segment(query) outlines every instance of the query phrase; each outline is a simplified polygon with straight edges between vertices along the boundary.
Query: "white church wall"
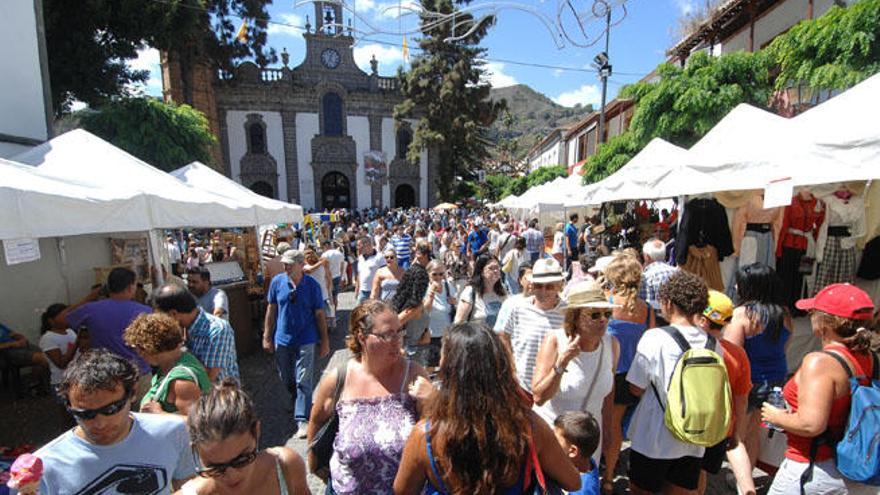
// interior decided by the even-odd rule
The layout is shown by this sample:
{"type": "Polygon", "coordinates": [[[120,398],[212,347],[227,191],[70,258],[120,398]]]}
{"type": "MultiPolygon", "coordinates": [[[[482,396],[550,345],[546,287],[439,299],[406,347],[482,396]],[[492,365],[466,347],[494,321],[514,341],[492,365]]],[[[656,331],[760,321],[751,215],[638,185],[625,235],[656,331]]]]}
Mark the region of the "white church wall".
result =
{"type": "Polygon", "coordinates": [[[314,185],[314,179],[311,164],[312,159],[311,152],[311,140],[319,131],[319,117],[317,113],[296,113],[296,139],[300,202],[302,207],[306,209],[315,208],[316,203],[314,185]]]}
{"type": "MultiPolygon", "coordinates": [[[[386,163],[390,165],[391,161],[396,157],[396,135],[394,118],[383,118],[381,124],[382,150],[385,155],[386,163]]],[[[386,180],[382,188],[382,205],[391,205],[391,193],[390,186],[386,180]]]]}
{"type": "Polygon", "coordinates": [[[365,116],[349,116],[347,119],[347,125],[348,135],[355,141],[357,166],[356,173],[356,182],[358,202],[356,208],[367,208],[371,206],[371,188],[366,180],[364,172],[364,154],[370,149],[369,119],[365,116]]]}
{"type": "Polygon", "coordinates": [[[267,152],[276,160],[278,177],[278,198],[285,201],[290,199],[287,186],[282,120],[280,112],[270,112],[229,110],[227,114],[227,131],[229,146],[229,152],[231,178],[237,182],[241,183],[241,170],[240,161],[247,151],[247,144],[245,130],[245,124],[247,120],[247,115],[254,114],[260,115],[266,126],[266,138],[267,152]]]}

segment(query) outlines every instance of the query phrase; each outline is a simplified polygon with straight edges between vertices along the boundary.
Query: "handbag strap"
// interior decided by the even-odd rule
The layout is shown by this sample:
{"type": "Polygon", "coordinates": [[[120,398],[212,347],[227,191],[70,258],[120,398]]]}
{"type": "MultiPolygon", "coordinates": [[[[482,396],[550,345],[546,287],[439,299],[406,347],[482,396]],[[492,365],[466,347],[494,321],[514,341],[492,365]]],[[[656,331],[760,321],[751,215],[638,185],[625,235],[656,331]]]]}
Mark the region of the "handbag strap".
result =
{"type": "Polygon", "coordinates": [[[538,485],[543,493],[546,493],[547,487],[546,479],[542,470],[535,446],[531,427],[529,427],[528,434],[528,441],[529,455],[526,474],[527,475],[523,483],[528,483],[528,479],[529,467],[534,471],[538,485]]]}
{"type": "MultiPolygon", "coordinates": [[[[196,385],[199,386],[198,378],[194,371],[187,367],[182,365],[179,365],[172,368],[165,376],[157,389],[155,394],[151,397],[154,399],[164,395],[167,397],[167,389],[171,381],[173,381],[171,377],[172,373],[176,371],[182,371],[189,376],[196,385]],[[164,390],[166,394],[162,394],[164,390]]],[[[175,377],[174,380],[181,378],[179,377],[175,377]]]]}
{"type": "Polygon", "coordinates": [[[334,389],[333,414],[335,414],[336,404],[339,400],[345,384],[347,372],[348,364],[348,358],[344,362],[337,366],[337,375],[335,387],[334,389]]]}

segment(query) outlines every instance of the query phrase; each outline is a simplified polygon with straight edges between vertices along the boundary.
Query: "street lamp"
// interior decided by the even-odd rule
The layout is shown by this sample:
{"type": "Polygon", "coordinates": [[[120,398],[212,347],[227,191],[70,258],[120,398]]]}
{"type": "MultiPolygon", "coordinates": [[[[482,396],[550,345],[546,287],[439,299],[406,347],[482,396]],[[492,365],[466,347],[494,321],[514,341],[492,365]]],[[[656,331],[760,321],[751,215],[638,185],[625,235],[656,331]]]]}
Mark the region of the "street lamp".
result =
{"type": "Polygon", "coordinates": [[[612,73],[612,67],[608,55],[610,39],[611,17],[611,8],[606,4],[605,50],[594,57],[593,63],[593,67],[599,71],[599,75],[602,82],[601,107],[599,120],[597,146],[605,142],[605,135],[604,131],[605,125],[605,112],[607,89],[607,82],[612,73]]]}

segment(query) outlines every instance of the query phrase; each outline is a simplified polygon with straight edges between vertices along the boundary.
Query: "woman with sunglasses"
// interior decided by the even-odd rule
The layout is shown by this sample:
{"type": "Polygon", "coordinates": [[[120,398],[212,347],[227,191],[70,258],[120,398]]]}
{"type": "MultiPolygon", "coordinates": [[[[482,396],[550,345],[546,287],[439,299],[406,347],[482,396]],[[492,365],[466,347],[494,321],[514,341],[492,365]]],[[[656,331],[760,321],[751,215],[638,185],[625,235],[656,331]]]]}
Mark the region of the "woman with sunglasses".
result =
{"type": "MultiPolygon", "coordinates": [[[[618,341],[605,331],[615,305],[607,301],[601,288],[596,282],[586,281],[575,287],[569,292],[563,328],[551,331],[545,337],[538,352],[532,383],[535,410],[551,427],[557,416],[566,411],[578,410],[590,412],[602,427],[599,432],[609,429],[614,396],[614,372],[619,356],[618,341]]],[[[608,457],[609,441],[599,441],[603,448],[594,452],[593,457],[597,467],[601,453],[608,457]]]]}
{"type": "MultiPolygon", "coordinates": [[[[417,397],[410,394],[410,387],[419,376],[426,377],[423,368],[404,357],[400,347],[405,331],[395,310],[385,302],[371,299],[363,302],[352,311],[347,345],[353,356],[345,365],[327,371],[319,384],[315,394],[308,432],[308,443],[312,443],[316,434],[330,418],[335,409],[338,419],[338,430],[331,459],[327,494],[341,494],[390,493],[406,439],[419,416],[417,409],[417,397]],[[339,372],[345,373],[338,402],[334,403],[334,393],[339,372]]],[[[315,472],[315,459],[310,452],[309,467],[315,472]]],[[[328,473],[319,471],[314,473],[327,481],[328,473]]]]}
{"type": "Polygon", "coordinates": [[[472,276],[470,282],[460,293],[460,298],[456,308],[455,323],[471,321],[483,321],[491,328],[494,326],[501,306],[506,296],[501,280],[501,267],[498,259],[489,254],[483,254],[476,259],[472,276]]]}
{"type": "Polygon", "coordinates": [[[398,265],[396,253],[393,248],[387,248],[383,253],[386,265],[378,270],[373,280],[370,298],[390,302],[397,290],[405,270],[398,265]]]}
{"type": "Polygon", "coordinates": [[[637,258],[621,252],[604,269],[605,281],[610,290],[610,301],[620,306],[613,309],[612,317],[608,323],[608,333],[615,338],[620,348],[620,356],[615,368],[613,416],[610,421],[611,427],[606,433],[610,442],[609,453],[605,458],[606,465],[603,486],[603,493],[611,493],[613,487],[612,482],[623,438],[622,426],[623,418],[627,409],[636,405],[640,399],[631,394],[626,379],[626,375],[635,356],[638,343],[645,331],[655,326],[654,312],[646,302],[639,298],[639,290],[642,278],[642,267],[637,258]]]}
{"type": "Polygon", "coordinates": [[[310,495],[303,459],[294,451],[286,447],[279,447],[259,450],[260,425],[251,398],[231,380],[227,379],[217,385],[207,394],[201,397],[189,413],[187,422],[198,476],[185,484],[177,495],[251,494],[280,495],[310,495]]]}

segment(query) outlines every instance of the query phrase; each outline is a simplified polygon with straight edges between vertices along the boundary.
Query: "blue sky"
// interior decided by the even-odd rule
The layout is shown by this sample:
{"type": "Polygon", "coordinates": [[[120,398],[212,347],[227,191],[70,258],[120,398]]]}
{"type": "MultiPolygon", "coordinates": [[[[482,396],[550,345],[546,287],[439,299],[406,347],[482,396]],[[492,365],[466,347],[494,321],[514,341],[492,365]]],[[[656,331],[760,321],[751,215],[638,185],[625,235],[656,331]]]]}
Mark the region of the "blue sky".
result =
{"type": "MultiPolygon", "coordinates": [[[[600,102],[600,85],[597,75],[588,68],[592,58],[604,48],[604,42],[600,41],[591,47],[579,47],[567,42],[562,48],[557,47],[551,34],[535,16],[518,10],[506,9],[498,12],[498,21],[483,42],[487,55],[490,81],[497,87],[523,83],[567,106],[600,102]],[[581,70],[577,71],[527,66],[513,62],[533,63],[581,70]]],[[[622,85],[639,79],[665,59],[664,51],[674,43],[676,21],[681,15],[693,11],[698,0],[625,0],[627,14],[611,31],[610,56],[614,69],[609,85],[609,101],[622,85]]],[[[382,43],[400,44],[403,38],[398,32],[416,29],[418,20],[414,15],[399,16],[397,5],[405,6],[414,0],[354,0],[349,2],[362,18],[355,20],[355,25],[367,30],[367,23],[388,34],[360,35],[354,49],[356,62],[368,72],[370,57],[375,54],[380,63],[379,70],[381,75],[393,75],[402,62],[402,48],[382,43]]],[[[307,14],[314,26],[314,7],[303,0],[275,2],[269,9],[272,20],[285,24],[269,24],[269,44],[280,52],[283,47],[290,53],[291,66],[297,65],[304,56],[305,44],[301,35],[307,14]]],[[[157,52],[145,49],[132,64],[135,68],[151,70],[151,76],[144,89],[149,94],[161,94],[161,83],[157,52]]],[[[514,4],[543,13],[555,20],[558,0],[502,0],[494,4],[514,4]]],[[[586,33],[591,41],[601,35],[604,22],[594,20],[586,24],[586,33]]],[[[593,0],[572,0],[573,5],[588,10],[593,0]]],[[[493,3],[485,0],[473,0],[471,7],[486,6],[493,3]]],[[[411,55],[416,53],[413,37],[408,36],[411,55]]],[[[614,10],[613,20],[620,19],[622,10],[618,7],[614,10]]],[[[570,30],[576,29],[570,19],[564,24],[570,30]]]]}

